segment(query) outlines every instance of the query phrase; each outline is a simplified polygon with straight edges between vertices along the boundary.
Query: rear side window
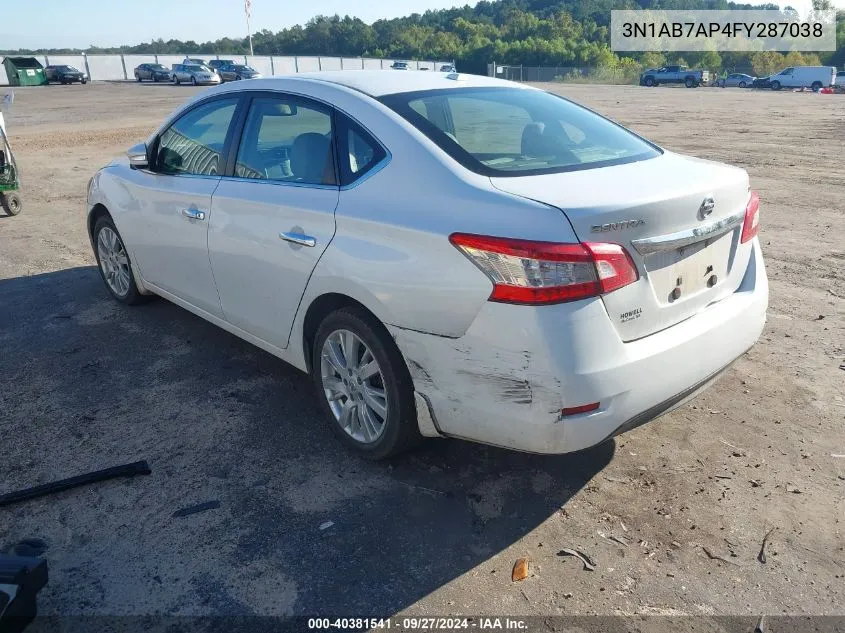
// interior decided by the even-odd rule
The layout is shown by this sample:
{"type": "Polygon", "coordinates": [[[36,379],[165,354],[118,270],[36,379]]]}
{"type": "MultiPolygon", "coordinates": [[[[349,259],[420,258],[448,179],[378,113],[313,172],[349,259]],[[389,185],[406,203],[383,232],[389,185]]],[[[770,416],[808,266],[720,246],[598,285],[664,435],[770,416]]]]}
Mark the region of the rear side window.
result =
{"type": "Polygon", "coordinates": [[[306,184],[335,184],[332,114],[329,108],[306,100],[283,97],[258,97],[253,99],[244,128],[235,166],[235,176],[247,178],[306,184]]]}
{"type": "Polygon", "coordinates": [[[395,94],[382,97],[382,102],[402,116],[468,169],[489,176],[510,176],[533,175],[602,167],[652,158],[662,153],[658,148],[614,123],[585,108],[546,92],[520,88],[466,88],[395,94]]]}
{"type": "Polygon", "coordinates": [[[356,181],[386,158],[386,151],[372,136],[357,124],[341,114],[337,114],[340,133],[339,152],[339,161],[341,181],[341,185],[348,185],[356,181]]]}
{"type": "Polygon", "coordinates": [[[159,139],[156,156],[156,169],[161,173],[175,175],[185,174],[198,175],[217,175],[221,173],[225,164],[223,153],[227,135],[238,103],[238,98],[217,100],[198,106],[182,116],[165,131],[159,139]]]}

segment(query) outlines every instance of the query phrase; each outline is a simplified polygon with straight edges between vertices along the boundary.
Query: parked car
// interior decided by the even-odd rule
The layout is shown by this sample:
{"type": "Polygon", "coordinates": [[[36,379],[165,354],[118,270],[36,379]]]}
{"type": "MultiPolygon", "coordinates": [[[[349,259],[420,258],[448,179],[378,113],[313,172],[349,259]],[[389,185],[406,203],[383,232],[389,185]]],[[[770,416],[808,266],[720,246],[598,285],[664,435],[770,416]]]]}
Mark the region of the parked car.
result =
{"type": "Polygon", "coordinates": [[[213,71],[209,68],[205,66],[190,64],[174,64],[172,67],[171,76],[173,83],[178,85],[184,82],[195,85],[206,84],[217,84],[221,83],[220,77],[213,71]]]}
{"type": "Polygon", "coordinates": [[[841,71],[836,73],[835,87],[837,92],[845,92],[845,70],[841,71]]]}
{"type": "Polygon", "coordinates": [[[456,67],[452,64],[445,64],[440,66],[440,72],[448,73],[452,73],[456,72],[456,67]]]}
{"type": "Polygon", "coordinates": [[[783,88],[810,88],[817,93],[823,87],[835,86],[837,75],[836,68],[832,66],[798,66],[786,68],[778,73],[756,79],[752,86],[756,88],[769,88],[773,90],[779,90],[783,88]]]}
{"type": "Polygon", "coordinates": [[[222,81],[235,81],[247,79],[255,79],[262,78],[262,74],[247,65],[239,64],[229,64],[218,68],[217,72],[222,81]]]}
{"type": "Polygon", "coordinates": [[[585,108],[541,90],[488,77],[417,73],[396,75],[367,70],[311,73],[226,84],[197,95],[168,118],[147,141],[96,173],[89,184],[87,227],[106,290],[119,302],[132,305],[155,293],[309,373],[328,423],[340,439],[363,456],[380,459],[412,447],[423,436],[452,436],[536,453],[564,453],[595,445],[667,412],[707,386],[758,340],[766,319],[768,286],[759,239],[759,202],[745,170],[666,151],[585,108]]]}
{"type": "Polygon", "coordinates": [[[741,73],[730,73],[726,78],[717,80],[717,85],[724,88],[729,87],[737,87],[742,88],[751,87],[756,77],[741,73]]]}
{"type": "Polygon", "coordinates": [[[657,69],[648,69],[641,74],[640,81],[640,85],[649,86],[657,86],[661,84],[676,83],[682,83],[688,88],[698,87],[700,85],[706,85],[710,80],[710,72],[706,70],[689,69],[685,66],[679,65],[667,66],[657,69]]]}
{"type": "Polygon", "coordinates": [[[396,70],[409,70],[410,68],[408,62],[402,61],[396,61],[391,64],[390,68],[396,70]]]}
{"type": "Polygon", "coordinates": [[[235,64],[234,60],[228,59],[224,60],[218,59],[210,60],[207,64],[207,66],[216,72],[218,71],[220,67],[235,64]]]}
{"type": "Polygon", "coordinates": [[[171,80],[171,71],[161,64],[153,63],[142,63],[133,70],[136,81],[140,82],[144,80],[149,80],[155,82],[171,80]]]}
{"type": "Polygon", "coordinates": [[[57,82],[62,84],[77,83],[86,84],[88,80],[87,75],[82,71],[72,66],[66,65],[49,65],[44,68],[45,75],[48,83],[53,82],[57,82]]]}

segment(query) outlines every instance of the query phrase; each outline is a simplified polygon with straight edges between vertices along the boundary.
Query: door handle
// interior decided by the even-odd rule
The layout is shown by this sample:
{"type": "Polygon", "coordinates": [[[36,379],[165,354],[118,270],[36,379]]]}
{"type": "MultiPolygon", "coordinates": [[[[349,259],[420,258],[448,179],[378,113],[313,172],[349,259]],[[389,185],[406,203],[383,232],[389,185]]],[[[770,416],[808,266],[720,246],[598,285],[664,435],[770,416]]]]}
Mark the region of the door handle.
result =
{"type": "Polygon", "coordinates": [[[290,232],[283,232],[279,234],[280,239],[296,244],[309,247],[313,247],[316,246],[316,239],[310,236],[298,233],[290,232]]]}
{"type": "Polygon", "coordinates": [[[205,219],[205,212],[195,209],[182,209],[181,214],[185,217],[189,219],[197,220],[201,220],[201,221],[205,219]]]}

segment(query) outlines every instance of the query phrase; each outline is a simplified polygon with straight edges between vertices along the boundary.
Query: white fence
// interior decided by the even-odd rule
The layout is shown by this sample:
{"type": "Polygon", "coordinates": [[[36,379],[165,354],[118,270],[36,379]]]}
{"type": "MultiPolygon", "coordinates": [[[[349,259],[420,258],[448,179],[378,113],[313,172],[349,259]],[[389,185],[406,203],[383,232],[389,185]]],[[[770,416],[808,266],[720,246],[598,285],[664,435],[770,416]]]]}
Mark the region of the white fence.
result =
{"type": "MultiPolygon", "coordinates": [[[[388,59],[315,56],[259,56],[200,54],[190,54],[189,57],[207,60],[216,59],[231,59],[238,63],[246,63],[265,75],[280,75],[323,70],[388,69],[393,62],[398,60],[388,59]]],[[[159,63],[169,68],[173,64],[181,63],[187,55],[79,55],[34,55],[42,65],[67,65],[74,66],[87,73],[91,80],[133,80],[133,69],[141,63],[159,63]]],[[[447,62],[429,61],[410,61],[408,64],[411,70],[435,70],[447,62]]],[[[5,68],[0,64],[0,85],[8,85],[5,68]]]]}

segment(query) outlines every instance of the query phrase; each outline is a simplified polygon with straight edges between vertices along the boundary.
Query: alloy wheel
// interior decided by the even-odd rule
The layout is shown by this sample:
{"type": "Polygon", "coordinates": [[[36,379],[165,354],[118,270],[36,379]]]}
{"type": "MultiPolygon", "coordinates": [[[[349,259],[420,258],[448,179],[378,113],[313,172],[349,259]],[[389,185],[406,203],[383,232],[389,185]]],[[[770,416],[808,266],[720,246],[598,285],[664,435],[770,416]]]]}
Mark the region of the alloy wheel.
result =
{"type": "Polygon", "coordinates": [[[119,297],[126,297],[130,287],[130,279],[129,260],[122,242],[114,230],[107,226],[100,230],[97,240],[97,250],[101,269],[106,282],[111,290],[119,297]]]}
{"type": "Polygon", "coordinates": [[[321,376],[324,393],[334,417],[342,429],[353,439],[364,444],[372,444],[382,436],[386,427],[388,407],[388,399],[382,370],[370,349],[356,334],[348,330],[335,330],[326,338],[321,351],[321,376]]]}

